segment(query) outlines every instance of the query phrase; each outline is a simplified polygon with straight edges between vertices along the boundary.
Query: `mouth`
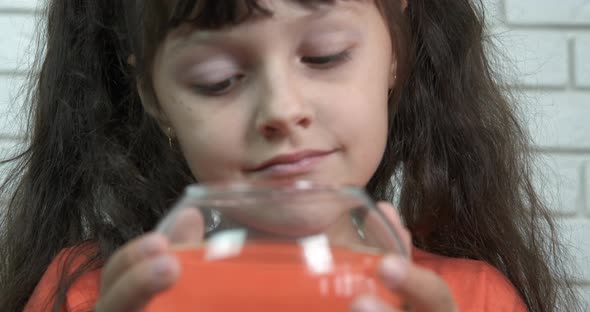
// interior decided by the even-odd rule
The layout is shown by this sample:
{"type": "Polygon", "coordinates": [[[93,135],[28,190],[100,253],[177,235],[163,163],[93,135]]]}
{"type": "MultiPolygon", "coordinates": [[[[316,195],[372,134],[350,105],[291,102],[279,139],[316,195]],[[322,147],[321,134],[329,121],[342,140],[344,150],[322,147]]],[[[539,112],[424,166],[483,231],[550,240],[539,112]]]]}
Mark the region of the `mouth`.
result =
{"type": "Polygon", "coordinates": [[[265,174],[277,177],[305,174],[311,171],[323,160],[337,151],[333,150],[325,151],[319,150],[305,150],[303,151],[287,154],[283,154],[272,158],[250,169],[247,169],[247,172],[254,173],[265,174]]]}

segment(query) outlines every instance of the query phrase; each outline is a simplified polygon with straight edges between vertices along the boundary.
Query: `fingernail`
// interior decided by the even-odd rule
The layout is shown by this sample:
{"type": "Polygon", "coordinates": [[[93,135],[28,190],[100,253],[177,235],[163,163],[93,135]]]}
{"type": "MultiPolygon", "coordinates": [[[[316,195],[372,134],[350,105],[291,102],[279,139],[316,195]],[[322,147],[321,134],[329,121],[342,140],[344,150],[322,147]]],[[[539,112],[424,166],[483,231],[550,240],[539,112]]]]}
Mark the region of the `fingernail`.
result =
{"type": "Polygon", "coordinates": [[[388,256],[383,259],[381,266],[381,272],[385,279],[385,281],[389,287],[396,287],[406,278],[409,264],[407,260],[396,256],[388,256]]]}
{"type": "Polygon", "coordinates": [[[161,256],[154,260],[154,262],[152,265],[152,274],[155,276],[159,277],[165,275],[166,275],[172,271],[173,267],[172,259],[168,256],[161,256]]]}
{"type": "Polygon", "coordinates": [[[153,234],[148,236],[142,241],[142,242],[140,246],[141,253],[146,256],[150,256],[155,254],[162,249],[162,240],[157,235],[153,234]]]}
{"type": "Polygon", "coordinates": [[[370,296],[365,296],[360,298],[353,302],[351,306],[351,311],[354,312],[376,312],[381,310],[381,305],[380,303],[377,299],[370,296]]]}

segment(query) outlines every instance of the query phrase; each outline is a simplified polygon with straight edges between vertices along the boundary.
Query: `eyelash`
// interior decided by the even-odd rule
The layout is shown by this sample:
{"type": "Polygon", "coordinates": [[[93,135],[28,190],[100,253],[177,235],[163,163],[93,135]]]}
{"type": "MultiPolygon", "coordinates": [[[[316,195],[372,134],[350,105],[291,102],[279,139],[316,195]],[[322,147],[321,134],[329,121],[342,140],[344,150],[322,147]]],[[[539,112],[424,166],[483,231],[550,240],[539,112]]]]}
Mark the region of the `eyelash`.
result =
{"type": "Polygon", "coordinates": [[[219,96],[227,93],[232,86],[244,78],[244,75],[236,75],[228,79],[218,82],[210,84],[196,85],[194,87],[197,93],[208,96],[219,96]]]}
{"type": "MultiPolygon", "coordinates": [[[[350,51],[347,50],[336,54],[324,56],[311,57],[307,56],[301,58],[301,62],[310,64],[313,68],[321,70],[329,69],[342,63],[350,59],[350,51]]],[[[236,75],[228,79],[218,82],[210,84],[197,85],[193,88],[200,94],[208,96],[220,96],[225,94],[230,91],[234,84],[240,82],[244,77],[244,75],[236,75]]]]}
{"type": "Polygon", "coordinates": [[[350,51],[346,50],[337,54],[329,55],[325,56],[311,57],[306,56],[301,58],[301,62],[313,64],[315,66],[320,69],[325,69],[326,64],[328,68],[337,65],[341,63],[350,59],[350,51]]]}

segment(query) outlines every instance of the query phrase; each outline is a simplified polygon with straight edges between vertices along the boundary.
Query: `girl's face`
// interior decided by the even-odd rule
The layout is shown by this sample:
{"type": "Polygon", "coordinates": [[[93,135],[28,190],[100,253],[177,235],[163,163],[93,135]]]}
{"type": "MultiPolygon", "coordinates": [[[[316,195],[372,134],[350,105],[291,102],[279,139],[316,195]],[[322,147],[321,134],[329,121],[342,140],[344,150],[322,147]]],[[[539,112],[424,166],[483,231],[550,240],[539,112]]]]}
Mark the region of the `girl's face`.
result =
{"type": "Polygon", "coordinates": [[[373,1],[336,1],[332,4],[311,8],[304,7],[294,1],[266,0],[259,3],[273,15],[257,15],[236,26],[216,31],[177,32],[169,34],[157,51],[153,71],[154,90],[161,109],[160,117],[173,132],[196,179],[201,182],[242,181],[267,182],[303,179],[326,183],[365,185],[374,173],[383,155],[387,137],[387,94],[393,83],[395,64],[387,25],[373,1]]]}

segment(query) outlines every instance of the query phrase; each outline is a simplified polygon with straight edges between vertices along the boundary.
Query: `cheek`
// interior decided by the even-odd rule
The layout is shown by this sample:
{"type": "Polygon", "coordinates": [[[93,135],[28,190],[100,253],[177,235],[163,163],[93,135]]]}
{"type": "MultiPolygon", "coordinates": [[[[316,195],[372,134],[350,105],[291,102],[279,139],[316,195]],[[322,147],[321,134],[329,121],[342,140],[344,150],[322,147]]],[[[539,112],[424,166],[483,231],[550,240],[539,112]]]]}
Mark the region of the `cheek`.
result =
{"type": "Polygon", "coordinates": [[[383,145],[387,134],[388,108],[387,98],[388,88],[388,71],[383,69],[388,67],[383,64],[377,64],[363,63],[355,70],[358,75],[354,75],[354,78],[347,81],[346,86],[340,90],[333,93],[338,97],[331,102],[339,103],[339,108],[332,113],[337,116],[339,125],[347,131],[346,136],[352,140],[358,140],[357,144],[365,145],[365,142],[371,142],[370,146],[378,145],[383,145]]]}
{"type": "Polygon", "coordinates": [[[230,110],[212,109],[205,107],[197,107],[190,101],[185,101],[189,105],[183,105],[181,100],[178,107],[186,107],[170,113],[170,122],[175,129],[177,141],[192,172],[196,179],[200,181],[216,181],[228,178],[234,178],[235,172],[239,171],[240,161],[243,151],[243,134],[244,120],[235,115],[240,113],[230,110]]]}
{"type": "Polygon", "coordinates": [[[346,127],[347,131],[344,138],[347,142],[350,148],[350,156],[359,168],[359,175],[363,183],[367,183],[377,168],[383,156],[387,140],[388,130],[388,115],[387,88],[382,85],[376,84],[369,84],[366,82],[358,82],[360,87],[355,93],[350,96],[352,102],[347,107],[346,123],[342,122],[343,127],[346,127]]]}
{"type": "Polygon", "coordinates": [[[178,135],[178,141],[183,151],[184,156],[195,178],[200,181],[213,181],[225,179],[229,171],[238,165],[239,145],[239,141],[232,131],[222,131],[218,128],[212,128],[204,126],[190,129],[183,129],[178,135]]]}
{"type": "Polygon", "coordinates": [[[207,103],[199,102],[192,94],[173,82],[173,79],[164,79],[162,75],[157,75],[154,86],[160,106],[165,116],[175,133],[175,137],[192,172],[196,179],[200,181],[215,181],[233,177],[240,165],[239,160],[243,150],[241,136],[246,123],[244,119],[244,112],[239,111],[227,105],[214,105],[219,103],[207,103]]]}
{"type": "Polygon", "coordinates": [[[353,105],[348,111],[348,122],[346,126],[348,130],[347,137],[348,142],[357,146],[356,150],[365,158],[367,162],[379,162],[384,151],[387,137],[387,125],[388,117],[387,100],[385,96],[376,95],[376,92],[387,92],[382,90],[375,90],[369,97],[365,92],[363,98],[358,97],[357,100],[361,105],[353,105]]]}
{"type": "Polygon", "coordinates": [[[321,115],[321,126],[327,128],[330,134],[334,136],[345,151],[343,155],[346,175],[348,175],[345,182],[364,186],[374,174],[383,156],[387,139],[388,120],[387,89],[384,85],[381,86],[359,81],[355,81],[345,92],[332,92],[331,100],[325,102],[333,104],[324,106],[325,111],[321,115]]]}

